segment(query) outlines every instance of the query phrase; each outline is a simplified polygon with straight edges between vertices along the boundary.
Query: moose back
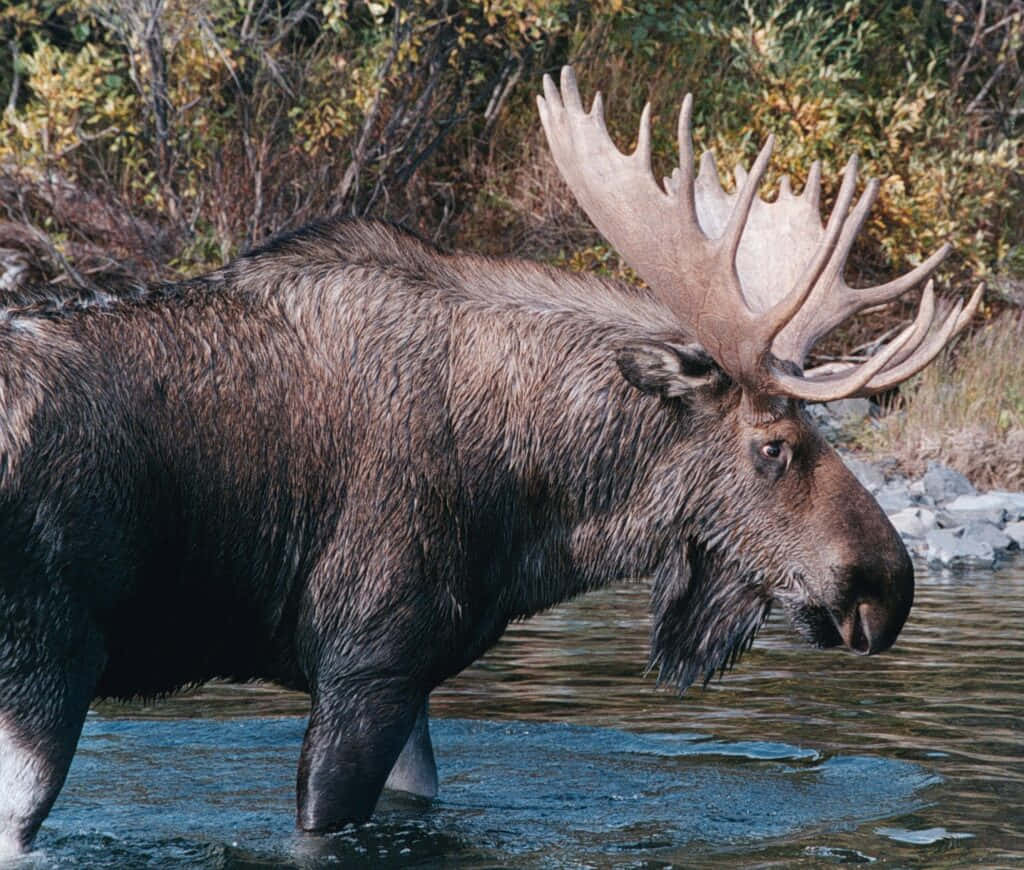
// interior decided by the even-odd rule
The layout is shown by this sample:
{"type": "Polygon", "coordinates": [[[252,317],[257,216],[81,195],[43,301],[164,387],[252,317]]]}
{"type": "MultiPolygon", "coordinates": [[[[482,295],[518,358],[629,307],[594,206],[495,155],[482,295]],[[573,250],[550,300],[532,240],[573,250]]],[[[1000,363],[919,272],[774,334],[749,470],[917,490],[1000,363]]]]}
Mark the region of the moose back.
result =
{"type": "MultiPolygon", "coordinates": [[[[871,362],[847,372],[803,373],[804,353],[827,327],[806,310],[833,311],[826,293],[869,304],[840,280],[862,205],[821,227],[815,191],[779,204],[814,206],[806,243],[787,250],[798,262],[768,270],[806,282],[760,304],[746,288],[743,267],[770,206],[754,196],[766,158],[731,196],[694,179],[687,119],[681,169],[665,194],[681,199],[681,232],[698,260],[654,237],[665,227],[620,229],[607,214],[590,215],[650,284],[649,291],[520,261],[442,254],[400,229],[378,222],[335,220],[315,224],[242,257],[216,273],[177,285],[71,299],[42,290],[9,298],[0,321],[0,852],[26,851],[63,785],[88,706],[97,697],[155,696],[214,677],[265,679],[308,692],[313,700],[298,773],[298,827],[316,833],[369,817],[384,785],[430,796],[438,787],[426,716],[429,692],[492,647],[510,621],[616,580],[651,577],[651,664],[680,689],[730,663],[749,643],[775,601],[809,642],[873,653],[891,646],[911,607],[914,577],[908,555],[881,510],[812,427],[801,402],[881,388],[927,361],[973,309],[937,313],[928,288],[916,324],[871,362]],[[719,235],[709,229],[715,208],[726,217],[719,235]],[[630,247],[638,234],[663,251],[630,247]],[[678,299],[700,293],[700,306],[678,299]]],[[[568,73],[560,91],[549,81],[541,110],[560,166],[559,129],[577,138],[591,127],[568,73]]],[[[621,195],[584,188],[569,175],[570,185],[588,211],[621,195]]],[[[902,293],[938,262],[907,278],[902,293]]]]}

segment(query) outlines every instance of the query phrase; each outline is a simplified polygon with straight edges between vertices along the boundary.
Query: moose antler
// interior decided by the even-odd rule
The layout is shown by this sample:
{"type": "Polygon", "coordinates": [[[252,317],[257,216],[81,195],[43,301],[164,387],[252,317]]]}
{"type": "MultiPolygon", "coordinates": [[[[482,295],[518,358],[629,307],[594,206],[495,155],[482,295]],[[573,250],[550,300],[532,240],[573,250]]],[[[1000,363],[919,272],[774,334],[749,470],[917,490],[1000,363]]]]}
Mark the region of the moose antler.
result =
{"type": "Polygon", "coordinates": [[[773,138],[769,137],[748,173],[737,166],[735,193],[728,194],[721,188],[713,158],[705,152],[696,178],[691,132],[692,95],[683,99],[678,126],[680,163],[663,185],[656,183],[650,168],[650,105],[643,109],[635,152],[625,156],[614,146],[605,127],[601,94],[596,94],[590,112],[584,111],[572,68],[563,67],[560,89],[545,75],[543,97],[537,97],[540,116],[556,164],[580,204],[593,223],[726,372],[751,395],[780,395],[817,402],[888,389],[927,365],[975,312],[983,291],[980,285],[967,304],[936,305],[931,282],[926,286],[915,321],[863,363],[838,370],[833,365],[793,375],[791,363],[802,369],[809,351],[820,338],[857,311],[898,297],[929,275],[951,250],[946,244],[905,276],[876,287],[853,289],[846,284],[841,274],[855,239],[877,195],[878,183],[872,180],[851,211],[856,181],[856,159],[849,160],[835,205],[824,228],[819,215],[821,164],[813,163],[802,196],[793,196],[788,178],[782,179],[777,200],[769,204],[756,195],[772,150],[773,138]]]}

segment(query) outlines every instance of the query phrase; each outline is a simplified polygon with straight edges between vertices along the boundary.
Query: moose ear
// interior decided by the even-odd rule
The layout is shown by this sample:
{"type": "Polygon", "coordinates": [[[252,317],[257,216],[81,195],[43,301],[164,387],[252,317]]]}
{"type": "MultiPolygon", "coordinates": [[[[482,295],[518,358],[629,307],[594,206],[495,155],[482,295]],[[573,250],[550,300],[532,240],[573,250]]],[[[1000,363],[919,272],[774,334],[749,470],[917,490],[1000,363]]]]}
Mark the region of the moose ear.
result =
{"type": "Polygon", "coordinates": [[[665,398],[683,397],[697,388],[713,386],[723,374],[715,362],[699,344],[678,344],[666,342],[652,341],[638,344],[627,345],[619,350],[616,361],[621,372],[628,382],[645,393],[660,395],[665,398]]]}

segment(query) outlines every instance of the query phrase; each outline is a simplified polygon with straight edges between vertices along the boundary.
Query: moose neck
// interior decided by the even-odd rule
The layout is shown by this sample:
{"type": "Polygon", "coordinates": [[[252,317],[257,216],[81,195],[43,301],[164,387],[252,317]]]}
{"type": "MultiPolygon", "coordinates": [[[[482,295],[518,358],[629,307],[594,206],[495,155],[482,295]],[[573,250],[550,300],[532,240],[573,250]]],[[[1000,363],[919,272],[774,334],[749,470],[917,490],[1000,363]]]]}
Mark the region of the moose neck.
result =
{"type": "Polygon", "coordinates": [[[615,349],[629,337],[623,329],[593,327],[570,314],[532,317],[506,312],[502,318],[480,318],[457,333],[472,339],[453,348],[453,423],[467,484],[482,517],[502,513],[504,524],[490,532],[503,543],[501,556],[510,566],[507,605],[513,616],[527,615],[582,592],[620,581],[649,576],[684,543],[687,529],[699,513],[715,471],[712,440],[693,437],[702,427],[687,409],[644,394],[626,382],[615,363],[615,349]],[[680,466],[692,468],[692,473],[680,475],[680,466]]]}

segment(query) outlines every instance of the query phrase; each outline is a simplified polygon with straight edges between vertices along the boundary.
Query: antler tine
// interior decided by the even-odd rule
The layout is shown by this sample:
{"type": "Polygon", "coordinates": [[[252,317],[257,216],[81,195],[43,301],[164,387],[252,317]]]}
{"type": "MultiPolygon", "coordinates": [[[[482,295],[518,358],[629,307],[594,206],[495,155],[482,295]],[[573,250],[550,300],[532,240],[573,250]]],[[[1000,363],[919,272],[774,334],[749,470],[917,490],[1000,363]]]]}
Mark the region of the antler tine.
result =
{"type": "MultiPolygon", "coordinates": [[[[919,305],[919,313],[923,310],[928,310],[929,331],[938,323],[943,321],[954,307],[955,303],[948,303],[944,300],[936,304],[934,292],[934,281],[930,279],[925,286],[919,305]]],[[[913,346],[905,345],[900,352],[893,357],[883,372],[894,368],[899,365],[919,349],[920,344],[913,346]]],[[[922,336],[922,343],[927,337],[922,336]]]]}
{"type": "Polygon", "coordinates": [[[820,209],[820,196],[821,160],[815,160],[811,165],[802,195],[803,197],[816,212],[820,209]]]}
{"type": "MultiPolygon", "coordinates": [[[[683,99],[679,129],[681,157],[679,169],[664,189],[655,181],[650,168],[650,107],[644,107],[635,151],[628,156],[621,153],[609,137],[604,123],[602,102],[598,97],[589,113],[584,111],[573,71],[567,66],[562,71],[560,89],[545,75],[543,97],[538,97],[538,107],[552,154],[565,181],[596,227],[680,320],[681,326],[699,340],[726,371],[745,383],[767,345],[753,353],[735,339],[749,330],[754,318],[746,303],[731,257],[737,246],[756,191],[756,181],[745,195],[747,203],[732,214],[729,240],[708,238],[698,222],[694,188],[691,138],[692,98],[683,99]]],[[[760,161],[762,174],[767,162],[767,152],[760,161]]]]}
{"type": "Polygon", "coordinates": [[[850,300],[848,307],[849,315],[866,308],[896,299],[936,270],[953,248],[949,243],[944,243],[923,262],[906,274],[883,284],[872,287],[855,289],[850,287],[846,294],[850,300]]]}
{"type": "Polygon", "coordinates": [[[774,145],[774,136],[770,134],[761,149],[745,181],[739,191],[738,200],[734,206],[724,233],[721,239],[721,256],[727,256],[731,268],[735,261],[741,238],[746,227],[754,199],[769,162],[774,145]]]}
{"type": "Polygon", "coordinates": [[[672,176],[676,193],[679,198],[679,206],[685,220],[697,225],[697,216],[693,186],[694,180],[694,153],[692,135],[693,98],[691,93],[687,93],[682,102],[679,115],[677,133],[679,156],[678,166],[673,172],[672,176]]]}
{"type": "Polygon", "coordinates": [[[651,152],[650,103],[646,102],[643,108],[638,130],[637,143],[631,158],[641,167],[649,171],[651,164],[651,152]]]}
{"type": "Polygon", "coordinates": [[[826,402],[858,394],[870,380],[891,363],[892,359],[905,347],[918,345],[927,334],[933,317],[933,305],[923,305],[914,321],[909,325],[881,351],[865,362],[845,372],[827,375],[817,379],[775,371],[773,376],[777,386],[782,394],[807,401],[826,402]]]}
{"type": "MultiPolygon", "coordinates": [[[[798,320],[799,312],[803,309],[819,285],[819,281],[824,271],[838,255],[843,263],[844,218],[855,193],[857,159],[855,155],[850,158],[844,171],[843,180],[821,242],[812,258],[807,264],[795,286],[782,300],[771,308],[764,317],[763,338],[772,348],[773,352],[780,358],[803,361],[809,348],[814,345],[812,340],[807,346],[788,353],[786,345],[780,343],[777,337],[791,323],[790,332],[802,340],[801,322],[809,324],[813,322],[811,313],[798,320]]],[[[816,161],[804,189],[805,195],[810,193],[816,201],[820,187],[820,164],[816,161]]],[[[841,265],[836,268],[841,272],[841,265]]]]}
{"type": "MultiPolygon", "coordinates": [[[[585,112],[579,92],[576,78],[573,69],[567,66],[563,66],[561,70],[560,83],[561,88],[560,92],[562,101],[565,108],[571,112],[577,113],[581,113],[585,112]]],[[[547,93],[549,89],[545,85],[545,92],[547,93]]]]}
{"type": "MultiPolygon", "coordinates": [[[[934,308],[934,314],[931,318],[929,334],[933,334],[936,324],[943,324],[957,304],[958,300],[950,301],[944,299],[934,304],[934,281],[930,279],[926,285],[923,292],[920,307],[927,305],[934,308]]],[[[920,346],[927,340],[927,336],[923,336],[921,342],[914,346],[906,345],[889,363],[879,374],[889,371],[894,369],[918,351],[920,346]]]]}
{"type": "MultiPolygon", "coordinates": [[[[843,224],[843,229],[838,242],[835,254],[833,258],[835,275],[838,277],[841,273],[854,243],[878,195],[880,185],[876,179],[870,179],[857,203],[843,224]]],[[[853,176],[857,172],[851,158],[851,162],[854,166],[853,176]]]]}
{"type": "Polygon", "coordinates": [[[932,330],[925,341],[901,362],[892,361],[858,391],[859,395],[867,395],[891,389],[916,374],[926,366],[937,356],[953,337],[957,334],[971,321],[982,299],[984,287],[983,283],[978,285],[966,305],[960,300],[956,302],[937,330],[932,330]]]}

